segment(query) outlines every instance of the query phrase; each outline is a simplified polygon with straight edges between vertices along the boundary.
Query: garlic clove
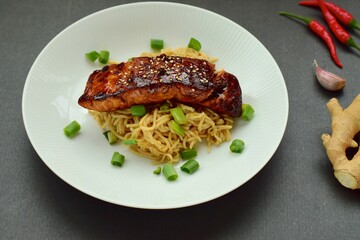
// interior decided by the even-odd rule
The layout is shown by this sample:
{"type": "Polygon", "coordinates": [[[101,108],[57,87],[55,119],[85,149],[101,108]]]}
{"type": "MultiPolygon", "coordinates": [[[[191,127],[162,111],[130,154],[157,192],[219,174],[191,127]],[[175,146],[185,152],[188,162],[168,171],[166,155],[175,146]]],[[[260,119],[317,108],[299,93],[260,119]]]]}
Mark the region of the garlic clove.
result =
{"type": "Polygon", "coordinates": [[[316,71],[316,74],[318,81],[322,87],[328,90],[332,91],[336,91],[340,90],[344,88],[346,84],[346,80],[343,78],[337,75],[327,71],[319,67],[315,59],[314,62],[315,67],[316,71]]]}

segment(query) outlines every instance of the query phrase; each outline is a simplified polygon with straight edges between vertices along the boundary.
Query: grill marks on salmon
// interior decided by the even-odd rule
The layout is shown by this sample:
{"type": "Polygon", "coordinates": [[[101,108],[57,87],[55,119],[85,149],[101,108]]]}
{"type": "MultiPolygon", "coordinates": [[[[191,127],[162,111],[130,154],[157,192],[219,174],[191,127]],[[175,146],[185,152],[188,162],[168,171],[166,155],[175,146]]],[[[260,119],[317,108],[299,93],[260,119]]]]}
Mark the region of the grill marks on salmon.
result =
{"type": "Polygon", "coordinates": [[[79,105],[85,108],[102,112],[109,112],[121,109],[126,109],[139,104],[150,105],[164,102],[168,100],[183,103],[195,107],[205,107],[219,114],[223,114],[233,117],[239,117],[241,114],[242,95],[239,83],[235,76],[225,71],[215,72],[215,65],[205,60],[173,56],[162,55],[155,57],[135,57],[131,61],[108,65],[99,70],[94,71],[89,77],[83,94],[78,101],[79,105]]]}

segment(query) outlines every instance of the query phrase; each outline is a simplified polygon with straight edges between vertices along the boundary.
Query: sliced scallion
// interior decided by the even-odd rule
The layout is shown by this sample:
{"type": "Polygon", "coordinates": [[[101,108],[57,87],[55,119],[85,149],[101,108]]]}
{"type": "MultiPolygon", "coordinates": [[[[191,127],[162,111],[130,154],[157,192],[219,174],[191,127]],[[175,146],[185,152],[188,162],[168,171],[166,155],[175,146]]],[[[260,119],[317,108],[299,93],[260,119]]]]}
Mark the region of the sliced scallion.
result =
{"type": "Polygon", "coordinates": [[[159,165],[153,172],[154,174],[159,175],[161,172],[161,168],[159,165]]]}
{"type": "Polygon", "coordinates": [[[142,116],[146,115],[147,112],[145,106],[143,105],[135,105],[131,107],[130,110],[132,115],[135,116],[142,116]]]}
{"type": "Polygon", "coordinates": [[[125,162],[125,158],[124,155],[123,155],[118,152],[114,152],[111,160],[111,164],[115,166],[119,166],[119,167],[123,166],[124,162],[125,162]]]}
{"type": "Polygon", "coordinates": [[[164,48],[164,41],[161,39],[152,39],[150,40],[151,46],[151,48],[155,50],[160,50],[164,48]]]}
{"type": "Polygon", "coordinates": [[[200,166],[198,162],[194,159],[191,159],[189,160],[180,167],[180,168],[182,171],[187,173],[190,174],[194,173],[195,171],[199,169],[200,166]]]}
{"type": "Polygon", "coordinates": [[[75,120],[74,120],[63,129],[64,134],[69,138],[72,138],[73,137],[80,131],[81,127],[79,123],[75,120]]]}
{"type": "Polygon", "coordinates": [[[178,175],[175,169],[172,164],[168,163],[165,163],[163,166],[163,167],[162,171],[164,175],[167,180],[172,181],[176,180],[178,177],[178,175]]]}
{"type": "Polygon", "coordinates": [[[188,48],[191,48],[197,51],[200,51],[201,47],[202,47],[200,42],[196,39],[195,38],[191,38],[188,44],[188,48]]]}
{"type": "Polygon", "coordinates": [[[231,144],[230,147],[230,151],[236,153],[241,153],[243,150],[245,146],[245,145],[244,141],[243,141],[239,139],[234,139],[231,144]]]}
{"type": "Polygon", "coordinates": [[[186,150],[182,150],[180,153],[181,158],[184,160],[191,159],[191,158],[195,158],[197,155],[197,153],[196,149],[185,149],[186,150]]]}
{"type": "Polygon", "coordinates": [[[172,120],[167,124],[169,124],[170,130],[177,134],[178,135],[182,137],[186,136],[185,135],[185,129],[183,128],[177,123],[173,120],[172,120]]]}
{"type": "Polygon", "coordinates": [[[242,104],[242,113],[241,118],[247,121],[251,120],[253,118],[255,111],[251,105],[249,104],[242,104]]]}
{"type": "Polygon", "coordinates": [[[111,131],[110,130],[103,133],[103,134],[109,143],[109,144],[113,144],[117,142],[118,141],[118,137],[111,131]]]}
{"type": "Polygon", "coordinates": [[[175,121],[176,122],[181,125],[186,124],[187,122],[185,115],[183,111],[180,107],[178,107],[170,109],[170,112],[175,121]]]}
{"type": "Polygon", "coordinates": [[[166,102],[160,107],[160,111],[165,111],[169,109],[170,105],[168,102],[166,102]]]}
{"type": "Polygon", "coordinates": [[[94,62],[99,58],[100,54],[96,51],[92,51],[90,52],[89,52],[85,54],[86,58],[93,62],[94,62]]]}
{"type": "Polygon", "coordinates": [[[125,139],[127,140],[123,140],[123,144],[126,145],[132,145],[137,144],[137,140],[135,139],[125,139]]]}
{"type": "Polygon", "coordinates": [[[109,59],[109,55],[110,55],[109,51],[105,50],[101,50],[99,54],[99,56],[98,61],[103,64],[104,64],[108,63],[109,59]]]}

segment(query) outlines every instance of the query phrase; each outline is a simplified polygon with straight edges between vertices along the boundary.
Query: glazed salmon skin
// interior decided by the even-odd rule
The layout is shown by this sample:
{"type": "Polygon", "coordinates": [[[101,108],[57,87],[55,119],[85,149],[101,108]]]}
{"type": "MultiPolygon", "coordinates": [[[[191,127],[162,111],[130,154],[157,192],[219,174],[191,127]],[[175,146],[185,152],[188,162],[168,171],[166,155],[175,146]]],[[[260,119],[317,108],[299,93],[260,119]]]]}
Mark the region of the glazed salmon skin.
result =
{"type": "Polygon", "coordinates": [[[242,92],[237,78],[233,75],[225,71],[215,72],[215,65],[205,60],[184,57],[172,56],[168,56],[163,54],[156,57],[136,57],[129,61],[105,66],[100,70],[95,70],[89,77],[83,94],[78,101],[79,105],[90,110],[106,112],[129,108],[134,105],[150,105],[164,102],[168,100],[183,103],[195,107],[205,107],[219,114],[223,114],[232,117],[237,117],[241,116],[242,92]]]}

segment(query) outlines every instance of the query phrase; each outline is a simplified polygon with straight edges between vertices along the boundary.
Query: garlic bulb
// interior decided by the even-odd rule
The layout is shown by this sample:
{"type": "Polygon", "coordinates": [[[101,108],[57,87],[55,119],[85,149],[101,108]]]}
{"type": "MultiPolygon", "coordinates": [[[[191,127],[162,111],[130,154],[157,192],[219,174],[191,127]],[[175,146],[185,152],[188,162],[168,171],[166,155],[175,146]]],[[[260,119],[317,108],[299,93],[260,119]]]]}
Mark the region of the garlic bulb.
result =
{"type": "Polygon", "coordinates": [[[316,73],[317,79],[321,86],[328,90],[332,91],[336,91],[340,90],[344,88],[346,84],[346,80],[341,77],[330,72],[326,71],[318,66],[318,65],[315,59],[314,62],[316,73]]]}

